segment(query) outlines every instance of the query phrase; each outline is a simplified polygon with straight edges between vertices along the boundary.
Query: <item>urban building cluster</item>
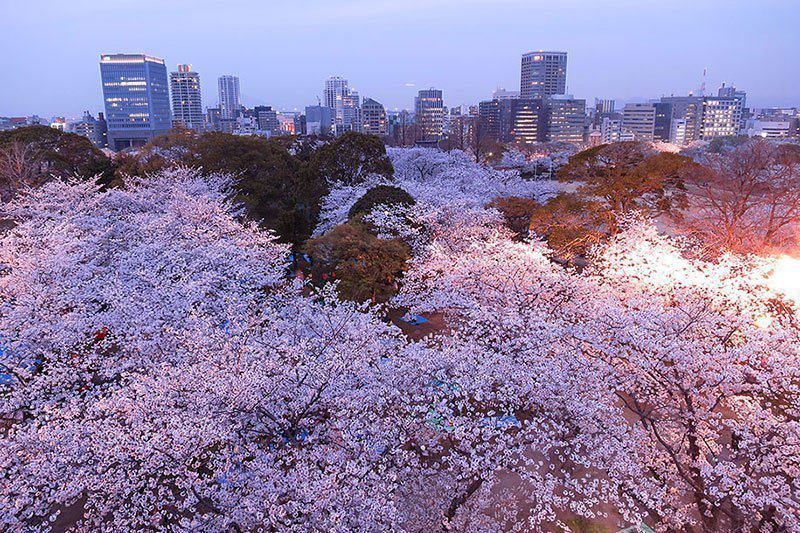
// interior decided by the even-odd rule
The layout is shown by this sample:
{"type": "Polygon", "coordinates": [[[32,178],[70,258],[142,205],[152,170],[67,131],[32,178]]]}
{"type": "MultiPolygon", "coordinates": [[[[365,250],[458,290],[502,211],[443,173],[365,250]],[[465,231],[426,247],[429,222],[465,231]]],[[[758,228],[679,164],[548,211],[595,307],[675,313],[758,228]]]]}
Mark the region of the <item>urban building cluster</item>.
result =
{"type": "Polygon", "coordinates": [[[502,142],[532,143],[545,142],[565,142],[592,145],[623,141],[658,141],[684,145],[697,141],[740,135],[780,138],[798,137],[798,108],[750,109],[746,107],[746,93],[723,83],[716,95],[706,95],[704,82],[699,91],[683,96],[667,96],[644,103],[629,103],[618,109],[612,99],[595,99],[594,107],[587,107],[586,101],[566,94],[567,52],[537,51],[522,55],[520,92],[497,91],[492,99],[479,103],[479,129],[484,135],[502,142]]]}
{"type": "Polygon", "coordinates": [[[302,111],[280,111],[269,106],[246,107],[242,103],[239,77],[228,74],[217,79],[218,106],[203,109],[200,74],[187,64],[178,65],[176,71],[169,72],[164,59],[143,54],[101,54],[100,69],[105,110],[95,117],[87,111],[78,121],[56,117],[49,121],[38,117],[0,117],[0,130],[39,123],[88,137],[98,146],[118,150],[144,145],[149,139],[180,127],[198,132],[217,131],[240,135],[338,135],[351,130],[385,137],[399,144],[438,145],[444,141],[457,148],[484,138],[506,143],[565,142],[589,146],[627,140],[660,141],[683,145],[702,140],[739,135],[779,138],[799,137],[800,110],[796,108],[747,108],[747,93],[724,83],[715,96],[706,94],[704,83],[700,90],[684,96],[666,96],[644,103],[628,103],[618,108],[612,99],[595,99],[593,107],[567,93],[567,52],[537,51],[521,55],[520,91],[498,90],[478,105],[446,107],[442,91],[435,88],[419,90],[412,110],[389,111],[377,100],[360,96],[344,77],[332,76],[324,81],[322,99],[302,111]]]}

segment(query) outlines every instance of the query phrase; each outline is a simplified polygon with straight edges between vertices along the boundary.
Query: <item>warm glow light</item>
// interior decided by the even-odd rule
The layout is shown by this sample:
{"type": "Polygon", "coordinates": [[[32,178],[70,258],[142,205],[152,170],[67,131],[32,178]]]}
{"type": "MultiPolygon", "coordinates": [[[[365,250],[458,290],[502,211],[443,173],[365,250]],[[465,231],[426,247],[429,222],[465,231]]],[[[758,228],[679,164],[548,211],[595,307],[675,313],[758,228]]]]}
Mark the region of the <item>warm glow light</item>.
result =
{"type": "Polygon", "coordinates": [[[773,273],[768,279],[767,284],[770,288],[776,292],[781,293],[787,298],[793,301],[795,305],[800,306],[800,260],[789,256],[783,255],[776,261],[773,273]]]}
{"type": "Polygon", "coordinates": [[[773,320],[771,316],[765,315],[761,315],[755,319],[755,325],[759,328],[764,329],[770,326],[773,320]]]}

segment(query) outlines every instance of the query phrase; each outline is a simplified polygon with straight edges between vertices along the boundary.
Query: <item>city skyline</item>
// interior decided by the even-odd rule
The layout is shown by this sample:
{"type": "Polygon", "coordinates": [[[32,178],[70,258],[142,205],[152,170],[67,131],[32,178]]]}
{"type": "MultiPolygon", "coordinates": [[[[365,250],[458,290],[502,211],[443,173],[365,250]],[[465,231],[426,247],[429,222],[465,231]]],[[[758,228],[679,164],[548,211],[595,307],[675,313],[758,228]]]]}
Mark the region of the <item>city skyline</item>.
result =
{"type": "MultiPolygon", "coordinates": [[[[480,139],[514,143],[561,142],[588,146],[625,140],[660,141],[684,146],[698,140],[709,140],[740,135],[785,138],[798,136],[798,108],[747,109],[747,90],[723,83],[714,96],[703,79],[699,90],[686,96],[669,96],[643,103],[625,103],[621,110],[613,100],[595,99],[594,109],[588,108],[585,100],[566,93],[568,52],[551,50],[525,53],[520,58],[520,91],[497,89],[491,99],[468,107],[469,118],[462,115],[464,106],[445,106],[442,89],[421,89],[414,101],[415,141],[437,144],[445,139],[452,146],[463,146],[464,134],[480,139]]],[[[167,131],[166,126],[230,133],[237,135],[302,135],[322,133],[366,132],[396,138],[407,141],[404,112],[389,115],[381,103],[367,97],[363,109],[360,94],[349,87],[349,80],[335,75],[326,79],[322,90],[327,115],[320,106],[305,106],[306,116],[297,111],[281,111],[263,105],[248,108],[241,103],[239,78],[228,74],[218,78],[219,105],[202,113],[200,78],[190,65],[180,65],[167,82],[165,60],[142,54],[103,54],[99,57],[107,121],[99,115],[95,120],[87,110],[80,121],[54,117],[51,126],[66,132],[80,132],[98,146],[118,150],[141,146],[167,131]]],[[[5,129],[44,122],[40,116],[22,117],[0,117],[0,126],[5,129]]]]}
{"type": "MultiPolygon", "coordinates": [[[[683,1],[643,7],[628,1],[610,2],[602,9],[576,0],[555,6],[506,0],[486,8],[472,2],[457,4],[447,1],[431,6],[424,21],[416,14],[417,1],[394,5],[384,2],[337,2],[327,19],[319,13],[319,2],[305,1],[291,7],[260,8],[253,2],[235,0],[229,4],[244,15],[233,20],[196,20],[181,1],[155,9],[122,10],[111,20],[98,2],[81,0],[64,7],[50,1],[51,9],[34,9],[28,5],[7,6],[9,27],[0,38],[8,49],[15,34],[19,39],[37,37],[23,53],[3,57],[3,71],[16,73],[0,87],[0,115],[80,116],[85,109],[102,110],[96,58],[99,53],[147,53],[164,59],[170,72],[180,64],[192,64],[207,85],[202,98],[204,107],[217,106],[217,94],[207,86],[224,73],[240,77],[243,105],[268,105],[281,110],[302,109],[321,98],[321,80],[336,74],[349,80],[351,89],[383,103],[387,109],[411,109],[418,90],[433,87],[444,91],[446,105],[477,104],[497,88],[518,89],[520,55],[534,50],[564,50],[570,55],[566,91],[591,102],[594,97],[615,99],[619,104],[687,93],[701,84],[704,67],[708,67],[707,88],[712,93],[724,82],[745,88],[752,107],[799,105],[800,74],[781,60],[781,51],[797,49],[800,40],[789,23],[800,15],[800,6],[778,1],[770,11],[735,9],[745,2],[713,2],[692,6],[692,18],[682,18],[683,1]],[[346,35],[332,43],[315,30],[349,21],[361,25],[360,36],[346,35]],[[192,17],[198,37],[174,41],[164,29],[177,23],[177,16],[192,17]],[[754,11],[772,28],[769,40],[746,39],[747,24],[754,11]],[[45,60],[54,78],[67,80],[62,84],[30,84],[30,79],[45,60]],[[45,31],[55,26],[81,30],[89,25],[92,29],[83,40],[64,39],[64,32],[45,31]],[[251,36],[260,23],[276,30],[267,41],[251,36]],[[631,17],[650,21],[655,14],[659,23],[646,28],[630,24],[631,17]],[[615,21],[597,24],[599,13],[612,9],[615,21]],[[731,27],[745,34],[741,39],[723,38],[731,27]],[[536,20],[535,32],[525,30],[525,20],[536,20]],[[117,31],[118,26],[137,27],[136,33],[117,31]],[[486,27],[486,10],[496,21],[486,27]],[[213,32],[215,39],[203,39],[202,32],[213,32]],[[475,39],[482,32],[491,38],[475,39]],[[276,27],[275,18],[285,23],[276,27]]],[[[136,6],[154,9],[157,3],[144,0],[136,6]]]]}

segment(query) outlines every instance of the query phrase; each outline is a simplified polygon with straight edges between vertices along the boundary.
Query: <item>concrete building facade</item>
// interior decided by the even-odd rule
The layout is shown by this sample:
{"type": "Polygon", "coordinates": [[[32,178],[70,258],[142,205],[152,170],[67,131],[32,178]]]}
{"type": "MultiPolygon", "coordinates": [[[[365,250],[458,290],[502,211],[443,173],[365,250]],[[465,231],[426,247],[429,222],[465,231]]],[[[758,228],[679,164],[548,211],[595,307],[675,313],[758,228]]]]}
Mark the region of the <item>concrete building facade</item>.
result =
{"type": "Polygon", "coordinates": [[[361,105],[362,123],[362,133],[380,136],[385,136],[387,133],[387,120],[385,108],[382,104],[371,98],[365,98],[361,105]]]}
{"type": "Polygon", "coordinates": [[[550,97],[543,101],[544,140],[548,142],[567,142],[575,144],[584,143],[584,132],[586,121],[586,102],[582,99],[576,99],[569,95],[550,97]]]}

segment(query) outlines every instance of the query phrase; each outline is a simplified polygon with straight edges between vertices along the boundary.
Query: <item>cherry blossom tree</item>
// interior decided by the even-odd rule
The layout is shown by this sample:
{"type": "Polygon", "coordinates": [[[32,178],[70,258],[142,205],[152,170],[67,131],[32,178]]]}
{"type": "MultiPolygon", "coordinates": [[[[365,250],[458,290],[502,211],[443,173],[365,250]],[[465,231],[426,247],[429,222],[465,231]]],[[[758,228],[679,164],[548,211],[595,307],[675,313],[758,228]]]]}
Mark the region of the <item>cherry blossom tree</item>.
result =
{"type": "MultiPolygon", "coordinates": [[[[626,502],[660,527],[720,531],[793,529],[799,524],[796,475],[800,436],[797,425],[799,360],[796,307],[767,284],[774,261],[728,256],[712,263],[689,258],[686,250],[639,222],[632,225],[594,258],[593,267],[579,276],[552,265],[540,244],[512,242],[489,216],[462,219],[442,232],[430,225],[429,240],[412,264],[396,303],[410,306],[414,312],[445,312],[455,336],[486,347],[513,363],[508,366],[492,361],[506,379],[535,362],[523,376],[531,385],[551,376],[562,389],[550,387],[541,404],[551,408],[561,396],[577,399],[582,407],[554,419],[564,423],[587,419],[593,409],[603,414],[592,421],[595,449],[607,451],[606,457],[595,457],[587,464],[599,465],[611,455],[620,461],[616,467],[601,469],[622,499],[615,507],[624,512],[626,502]],[[596,396],[586,399],[587,387],[596,396]]],[[[562,482],[569,472],[552,456],[547,462],[559,465],[562,482]]],[[[572,492],[577,501],[593,501],[589,493],[572,492]]]]}
{"type": "Polygon", "coordinates": [[[712,263],[687,259],[683,250],[650,228],[634,227],[605,250],[593,274],[611,290],[607,297],[599,290],[584,304],[594,322],[581,335],[585,355],[605,362],[614,381],[614,389],[632,422],[644,430],[638,447],[648,452],[645,463],[655,481],[668,488],[666,507],[658,514],[662,522],[673,528],[696,528],[705,531],[760,529],[771,531],[796,528],[800,518],[796,479],[800,441],[798,419],[800,372],[796,307],[765,284],[766,274],[775,263],[728,255],[712,263]]]}
{"type": "Polygon", "coordinates": [[[126,369],[176,358],[172,331],[181,331],[194,321],[214,316],[220,324],[239,315],[268,289],[281,283],[287,247],[273,243],[273,236],[233,220],[234,208],[225,198],[225,182],[220,178],[193,179],[184,168],[132,183],[129,189],[101,193],[90,183],[50,183],[8,206],[19,226],[3,236],[1,258],[6,270],[2,280],[2,339],[10,350],[31,361],[52,365],[33,382],[60,384],[85,379],[75,367],[93,368],[98,381],[113,380],[116,374],[126,369]],[[127,357],[84,361],[74,352],[110,335],[127,357]]]}
{"type": "Polygon", "coordinates": [[[337,224],[361,194],[380,181],[406,190],[417,203],[376,207],[362,218],[382,238],[402,238],[413,252],[393,305],[444,316],[444,327],[422,341],[411,341],[381,319],[378,308],[338,300],[333,284],[314,291],[287,275],[287,247],[243,218],[229,199],[226,179],[180,168],[128,183],[126,189],[101,192],[92,184],[50,182],[6,207],[17,225],[0,238],[0,366],[0,476],[0,522],[6,529],[227,530],[459,530],[556,530],[578,517],[621,527],[643,521],[661,531],[789,531],[800,528],[800,320],[794,260],[725,254],[711,261],[698,259],[693,243],[660,235],[648,221],[625,219],[621,232],[591,252],[588,268],[578,271],[558,265],[544,242],[516,238],[488,202],[498,196],[545,197],[552,192],[511,172],[485,169],[457,152],[390,149],[395,175],[334,187],[323,208],[323,224],[337,224]]]}
{"type": "Polygon", "coordinates": [[[755,139],[720,154],[705,153],[701,159],[703,165],[697,167],[692,180],[692,202],[684,218],[683,230],[703,239],[710,250],[721,249],[749,252],[760,252],[766,250],[794,250],[798,247],[797,222],[800,217],[800,147],[793,144],[774,144],[762,139],[755,139]]]}
{"type": "Polygon", "coordinates": [[[3,417],[0,522],[9,527],[47,527],[55,523],[66,527],[130,529],[155,528],[206,529],[294,528],[355,529],[392,522],[395,506],[390,496],[404,460],[402,427],[381,413],[386,407],[379,392],[389,367],[381,362],[403,345],[396,333],[363,308],[335,301],[330,292],[306,299],[283,276],[287,247],[275,243],[271,235],[234,219],[236,212],[225,199],[225,181],[181,169],[134,182],[128,189],[100,193],[91,185],[51,183],[10,206],[19,225],[2,239],[2,310],[0,334],[11,356],[1,362],[12,379],[0,386],[0,412],[3,417]]]}
{"type": "Polygon", "coordinates": [[[381,362],[403,343],[372,315],[349,304],[339,304],[323,295],[320,303],[297,297],[221,328],[211,323],[183,332],[177,348],[189,362],[127,372],[118,387],[87,391],[50,410],[45,424],[41,415],[12,427],[1,461],[8,478],[4,487],[4,521],[36,524],[54,513],[78,515],[77,526],[92,529],[108,524],[127,530],[147,528],[192,530],[249,529],[378,529],[396,521],[397,503],[393,495],[401,473],[414,458],[397,445],[406,441],[404,427],[385,414],[389,408],[380,392],[392,369],[381,362]]]}
{"type": "Polygon", "coordinates": [[[421,205],[414,211],[421,215],[444,206],[481,207],[498,197],[514,196],[544,199],[555,195],[558,185],[552,182],[533,181],[522,178],[518,170],[498,170],[476,163],[466,153],[456,150],[446,152],[424,148],[389,148],[387,152],[395,169],[392,179],[378,175],[373,175],[356,185],[337,184],[323,201],[319,224],[315,232],[316,236],[347,220],[347,214],[354,203],[369,190],[379,185],[393,185],[406,191],[421,205]]]}
{"type": "Polygon", "coordinates": [[[458,221],[445,227],[428,220],[428,244],[413,261],[397,303],[411,307],[413,312],[444,312],[454,333],[432,341],[433,345],[446,347],[431,364],[453,361],[442,372],[441,382],[454,385],[443,390],[451,395],[442,412],[453,413],[450,424],[458,437],[448,444],[464,458],[458,464],[462,482],[447,517],[453,524],[464,526],[477,520],[495,519],[494,529],[524,524],[533,529],[547,522],[552,527],[569,513],[592,518],[604,518],[610,505],[625,523],[639,522],[640,501],[654,499],[660,489],[649,481],[635,449],[625,449],[635,431],[618,410],[612,389],[601,386],[605,377],[593,363],[578,356],[571,332],[575,326],[569,306],[576,290],[573,277],[551,261],[545,244],[514,241],[495,211],[476,210],[449,214],[458,221]],[[505,502],[505,509],[497,509],[497,500],[505,502]],[[450,349],[459,355],[444,356],[450,349]]]}

